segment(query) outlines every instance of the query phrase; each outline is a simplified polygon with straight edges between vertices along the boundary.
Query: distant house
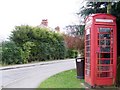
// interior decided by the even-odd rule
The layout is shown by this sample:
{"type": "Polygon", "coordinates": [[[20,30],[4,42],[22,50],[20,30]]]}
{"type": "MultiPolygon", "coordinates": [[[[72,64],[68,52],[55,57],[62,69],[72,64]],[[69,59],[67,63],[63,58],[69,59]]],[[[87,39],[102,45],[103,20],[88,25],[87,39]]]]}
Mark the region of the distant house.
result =
{"type": "Polygon", "coordinates": [[[48,26],[48,19],[42,19],[41,24],[40,22],[40,26],[39,24],[38,27],[45,28],[49,29],[49,30],[53,31],[53,29],[52,28],[48,26]]]}
{"type": "Polygon", "coordinates": [[[43,27],[47,28],[48,26],[48,20],[46,19],[42,19],[41,24],[38,26],[43,27]]]}
{"type": "Polygon", "coordinates": [[[40,22],[40,26],[39,24],[38,27],[45,28],[51,29],[50,28],[48,25],[48,19],[42,19],[41,24],[40,22]]]}
{"type": "Polygon", "coordinates": [[[54,29],[48,26],[48,19],[42,19],[41,23],[39,23],[41,24],[37,26],[43,28],[48,28],[48,29],[57,33],[60,33],[60,27],[58,26],[57,25],[54,29]]]}

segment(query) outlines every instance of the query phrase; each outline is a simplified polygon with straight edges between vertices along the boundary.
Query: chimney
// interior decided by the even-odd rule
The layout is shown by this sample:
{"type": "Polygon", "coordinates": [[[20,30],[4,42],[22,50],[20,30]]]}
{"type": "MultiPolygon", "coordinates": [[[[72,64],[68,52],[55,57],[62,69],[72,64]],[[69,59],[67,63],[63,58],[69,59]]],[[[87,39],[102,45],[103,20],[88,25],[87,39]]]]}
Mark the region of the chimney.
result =
{"type": "Polygon", "coordinates": [[[55,30],[56,32],[60,32],[60,27],[58,26],[54,28],[56,29],[55,30]]]}
{"type": "Polygon", "coordinates": [[[47,19],[43,19],[41,23],[41,25],[46,26],[44,27],[48,27],[48,20],[47,19]]]}

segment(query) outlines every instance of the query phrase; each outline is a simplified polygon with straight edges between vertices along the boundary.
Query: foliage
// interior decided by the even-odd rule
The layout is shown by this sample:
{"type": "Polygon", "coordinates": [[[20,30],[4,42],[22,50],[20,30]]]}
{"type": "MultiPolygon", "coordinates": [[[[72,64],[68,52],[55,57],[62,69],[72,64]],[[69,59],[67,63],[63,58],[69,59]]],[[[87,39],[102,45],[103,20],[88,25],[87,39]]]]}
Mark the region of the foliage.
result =
{"type": "Polygon", "coordinates": [[[84,33],[84,29],[85,25],[69,25],[65,27],[67,35],[72,36],[76,36],[83,37],[84,33]]]}
{"type": "Polygon", "coordinates": [[[16,45],[22,47],[23,44],[31,39],[33,39],[32,36],[32,31],[33,27],[26,25],[22,25],[20,26],[16,26],[15,28],[12,32],[11,37],[10,35],[10,40],[15,42],[16,45]]]}
{"type": "Polygon", "coordinates": [[[87,1],[86,6],[83,6],[80,11],[81,12],[76,13],[79,15],[83,16],[84,18],[89,15],[91,14],[98,13],[106,13],[107,11],[107,4],[109,3],[105,2],[88,2],[87,1]],[[104,7],[101,7],[102,6],[104,7]]]}
{"type": "Polygon", "coordinates": [[[117,20],[116,23],[117,21],[117,54],[118,52],[117,56],[118,54],[117,67],[118,67],[117,70],[117,83],[120,87],[120,46],[119,48],[120,44],[120,0],[119,2],[112,6],[112,12],[111,10],[112,15],[116,16],[117,20]]]}
{"type": "Polygon", "coordinates": [[[84,48],[84,38],[80,38],[80,36],[76,36],[64,35],[64,38],[66,46],[68,49],[74,49],[79,51],[80,53],[84,48]]]}
{"type": "Polygon", "coordinates": [[[76,58],[78,55],[78,51],[77,50],[69,49],[68,48],[66,58],[76,58]]]}
{"type": "Polygon", "coordinates": [[[120,0],[119,2],[115,4],[112,6],[112,10],[111,11],[112,15],[116,16],[117,20],[116,19],[117,25],[117,52],[119,57],[120,55],[120,46],[119,48],[120,44],[120,0]]]}
{"type": "Polygon", "coordinates": [[[26,25],[22,25],[20,26],[16,26],[14,31],[13,31],[11,36],[10,39],[15,42],[15,44],[19,47],[21,47],[23,51],[22,52],[22,57],[23,55],[22,59],[24,59],[26,63],[27,62],[38,61],[54,59],[64,59],[66,54],[66,48],[64,44],[64,39],[62,35],[51,31],[46,28],[34,27],[33,27],[26,25]],[[26,61],[27,60],[29,61],[26,61]]]}
{"type": "Polygon", "coordinates": [[[28,42],[30,41],[26,42],[23,44],[23,48],[21,49],[21,53],[22,59],[24,63],[28,63],[28,60],[30,56],[31,50],[32,47],[35,46],[33,42],[28,42]]]}
{"type": "Polygon", "coordinates": [[[10,64],[19,64],[23,62],[22,60],[21,53],[21,48],[16,46],[14,42],[13,42],[5,41],[7,42],[3,42],[2,45],[2,64],[4,65],[5,64],[9,65],[10,64]]]}

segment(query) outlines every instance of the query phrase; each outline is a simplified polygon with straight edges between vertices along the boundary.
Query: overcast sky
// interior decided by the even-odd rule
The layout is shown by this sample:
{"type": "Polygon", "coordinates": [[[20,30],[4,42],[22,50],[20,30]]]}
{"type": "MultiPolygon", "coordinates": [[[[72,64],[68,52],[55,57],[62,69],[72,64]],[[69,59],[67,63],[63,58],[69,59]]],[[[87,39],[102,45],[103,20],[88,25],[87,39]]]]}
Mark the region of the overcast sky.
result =
{"type": "Polygon", "coordinates": [[[58,26],[62,27],[61,28],[65,26],[65,25],[72,24],[78,24],[79,21],[76,15],[74,14],[79,10],[80,6],[80,2],[81,4],[82,0],[1,0],[0,3],[0,40],[2,40],[8,38],[8,37],[13,29],[14,29],[14,26],[24,24],[22,25],[27,24],[29,25],[36,26],[40,24],[42,19],[48,19],[48,23],[49,27],[55,28],[53,27],[58,26]]]}

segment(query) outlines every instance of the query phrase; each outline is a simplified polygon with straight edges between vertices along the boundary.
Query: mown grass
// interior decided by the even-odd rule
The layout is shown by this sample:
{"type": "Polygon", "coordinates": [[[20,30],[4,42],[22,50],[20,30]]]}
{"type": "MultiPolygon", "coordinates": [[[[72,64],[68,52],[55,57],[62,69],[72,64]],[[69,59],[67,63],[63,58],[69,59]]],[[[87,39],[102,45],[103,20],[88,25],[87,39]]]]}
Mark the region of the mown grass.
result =
{"type": "Polygon", "coordinates": [[[82,79],[80,80],[76,78],[76,70],[67,70],[69,71],[65,71],[57,74],[49,78],[41,83],[38,88],[83,88],[83,87],[80,83],[85,81],[82,79]]]}

